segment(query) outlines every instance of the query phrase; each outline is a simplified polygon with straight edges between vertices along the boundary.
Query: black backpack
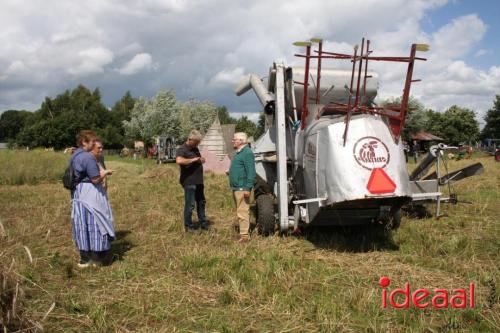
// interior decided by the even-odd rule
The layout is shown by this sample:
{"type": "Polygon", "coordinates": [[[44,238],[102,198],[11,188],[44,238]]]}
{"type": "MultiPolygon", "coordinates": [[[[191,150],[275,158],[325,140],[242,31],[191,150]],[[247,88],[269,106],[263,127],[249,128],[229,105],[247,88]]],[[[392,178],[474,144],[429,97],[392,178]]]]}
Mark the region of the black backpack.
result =
{"type": "Polygon", "coordinates": [[[73,156],[72,156],[62,178],[62,180],[64,188],[69,189],[67,190],[73,191],[75,190],[77,185],[81,180],[75,175],[73,167],[73,159],[77,154],[73,156]]]}

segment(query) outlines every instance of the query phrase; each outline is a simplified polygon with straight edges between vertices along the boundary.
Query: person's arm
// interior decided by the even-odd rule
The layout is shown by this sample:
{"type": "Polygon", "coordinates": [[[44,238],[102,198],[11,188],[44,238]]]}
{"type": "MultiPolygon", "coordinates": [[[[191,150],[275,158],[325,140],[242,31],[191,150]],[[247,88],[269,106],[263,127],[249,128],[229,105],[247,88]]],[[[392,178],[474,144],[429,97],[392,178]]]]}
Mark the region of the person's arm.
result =
{"type": "Polygon", "coordinates": [[[254,182],[256,176],[255,165],[255,161],[253,153],[248,153],[246,157],[245,155],[244,162],[244,166],[246,173],[245,189],[249,193],[244,195],[248,197],[250,194],[251,189],[253,188],[254,182]]]}
{"type": "Polygon", "coordinates": [[[91,182],[94,184],[97,184],[103,182],[103,181],[107,176],[112,174],[112,170],[106,169],[101,169],[99,172],[99,176],[98,176],[91,178],[91,182]]]}
{"type": "Polygon", "coordinates": [[[97,162],[94,158],[90,157],[85,159],[83,164],[86,173],[93,184],[97,184],[103,181],[103,180],[108,174],[112,174],[113,170],[100,170],[97,162]]]}
{"type": "Polygon", "coordinates": [[[176,164],[181,165],[187,165],[201,161],[201,157],[190,158],[186,158],[181,156],[177,156],[176,159],[176,164]]]}

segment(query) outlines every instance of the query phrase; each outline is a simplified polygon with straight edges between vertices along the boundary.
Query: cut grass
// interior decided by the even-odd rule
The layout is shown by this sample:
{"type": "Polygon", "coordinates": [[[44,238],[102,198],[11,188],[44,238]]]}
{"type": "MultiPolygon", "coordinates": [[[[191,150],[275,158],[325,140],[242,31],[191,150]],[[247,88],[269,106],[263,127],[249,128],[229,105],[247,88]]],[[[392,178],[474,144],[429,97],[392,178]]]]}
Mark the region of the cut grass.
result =
{"type": "MultiPolygon", "coordinates": [[[[0,267],[11,267],[26,297],[19,301],[26,316],[41,323],[47,332],[153,332],[471,332],[492,332],[500,330],[499,295],[493,288],[499,285],[500,243],[498,204],[500,197],[500,167],[490,158],[480,158],[487,168],[483,175],[464,180],[456,185],[459,197],[474,203],[443,207],[448,217],[442,219],[404,220],[400,229],[387,238],[376,237],[359,229],[330,228],[313,230],[301,237],[261,237],[254,234],[249,245],[237,245],[232,242],[233,205],[226,178],[208,174],[205,179],[208,215],[217,230],[199,235],[184,234],[182,224],[183,193],[178,183],[178,172],[175,165],[155,165],[152,161],[107,159],[108,166],[118,171],[109,179],[109,191],[119,237],[111,248],[116,260],[110,267],[81,271],[76,268],[77,256],[71,237],[68,193],[56,178],[33,185],[0,187],[0,218],[5,230],[0,236],[0,267]],[[378,279],[384,275],[390,277],[395,288],[409,281],[413,288],[463,288],[472,280],[476,283],[476,308],[466,310],[416,310],[382,309],[378,279]],[[42,323],[43,318],[54,302],[56,306],[42,323]],[[30,249],[32,264],[24,246],[30,249]]],[[[450,161],[450,169],[455,170],[470,161],[450,161]]]]}

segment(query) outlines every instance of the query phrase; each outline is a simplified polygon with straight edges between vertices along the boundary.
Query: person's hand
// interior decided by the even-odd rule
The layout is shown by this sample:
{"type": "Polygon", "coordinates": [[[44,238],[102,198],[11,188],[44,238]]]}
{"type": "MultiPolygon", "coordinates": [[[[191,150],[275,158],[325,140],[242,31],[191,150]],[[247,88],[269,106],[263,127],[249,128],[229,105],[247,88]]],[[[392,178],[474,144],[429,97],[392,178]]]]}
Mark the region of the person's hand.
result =
{"type": "Polygon", "coordinates": [[[244,198],[249,198],[250,196],[250,191],[244,191],[243,194],[244,198]]]}
{"type": "Polygon", "coordinates": [[[203,157],[198,158],[200,159],[200,163],[202,163],[202,164],[206,162],[206,159],[203,157]]]}
{"type": "Polygon", "coordinates": [[[225,173],[227,175],[229,175],[229,170],[226,170],[225,173]]]}
{"type": "Polygon", "coordinates": [[[113,175],[111,174],[115,171],[114,170],[108,169],[103,169],[101,170],[100,171],[100,177],[103,178],[107,176],[108,175],[113,175]]]}

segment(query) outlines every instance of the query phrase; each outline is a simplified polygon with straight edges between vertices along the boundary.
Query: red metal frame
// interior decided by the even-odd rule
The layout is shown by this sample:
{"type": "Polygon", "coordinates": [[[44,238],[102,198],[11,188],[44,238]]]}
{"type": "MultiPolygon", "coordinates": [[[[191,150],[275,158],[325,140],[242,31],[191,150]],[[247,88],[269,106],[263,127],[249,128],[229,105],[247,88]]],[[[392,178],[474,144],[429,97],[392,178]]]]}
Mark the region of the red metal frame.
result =
{"type": "MultiPolygon", "coordinates": [[[[309,69],[311,56],[310,51],[311,51],[311,47],[309,44],[306,48],[305,72],[304,83],[303,81],[304,88],[302,106],[302,112],[301,119],[307,119],[308,113],[308,98],[309,76],[309,69]]],[[[302,131],[305,128],[306,122],[301,122],[301,127],[302,131]]]]}
{"type": "Polygon", "coordinates": [[[373,52],[370,48],[370,40],[366,40],[366,52],[365,49],[365,40],[363,37],[361,45],[361,51],[359,55],[357,53],[357,47],[355,47],[353,55],[323,51],[323,43],[319,42],[318,50],[313,51],[319,55],[311,55],[311,45],[306,46],[306,54],[294,54],[298,57],[305,58],[304,82],[295,82],[304,86],[304,91],[302,103],[301,126],[301,130],[307,126],[308,106],[308,95],[310,63],[311,59],[317,59],[316,95],[315,100],[317,105],[320,101],[320,97],[321,71],[322,59],[350,60],[352,63],[352,70],[348,103],[330,103],[324,106],[320,113],[333,111],[346,113],[345,119],[344,144],[347,138],[350,119],[353,112],[357,112],[381,115],[387,117],[395,140],[399,141],[402,130],[404,127],[406,115],[408,111],[408,106],[411,84],[421,80],[413,80],[412,77],[415,60],[427,60],[424,58],[416,57],[417,44],[412,44],[409,57],[374,57],[369,55],[373,52]],[[382,107],[378,107],[370,105],[366,105],[366,85],[367,79],[372,77],[368,75],[368,61],[406,62],[408,65],[407,72],[400,105],[393,105],[382,107]],[[356,65],[359,60],[355,96],[353,104],[352,102],[353,89],[356,65]],[[363,82],[363,93],[360,95],[360,89],[361,79],[363,82]],[[363,70],[363,60],[364,62],[364,72],[363,79],[361,74],[363,70]]]}

